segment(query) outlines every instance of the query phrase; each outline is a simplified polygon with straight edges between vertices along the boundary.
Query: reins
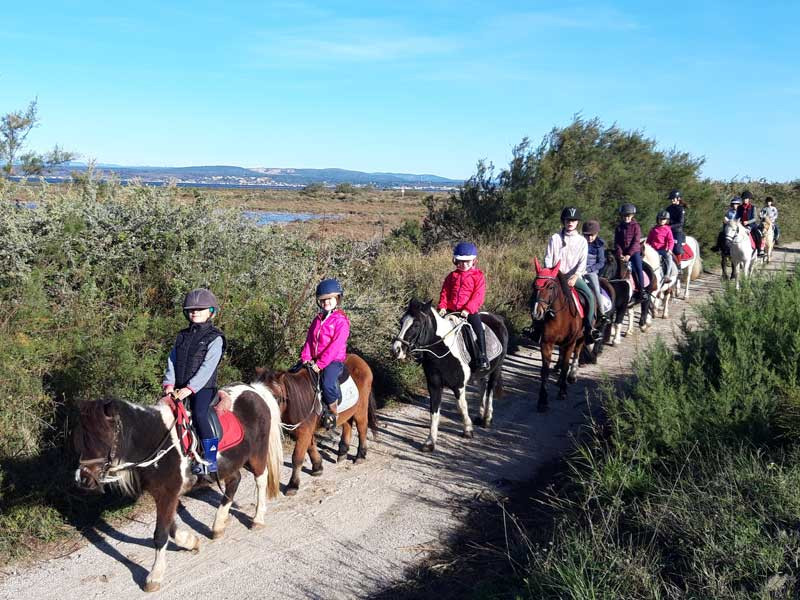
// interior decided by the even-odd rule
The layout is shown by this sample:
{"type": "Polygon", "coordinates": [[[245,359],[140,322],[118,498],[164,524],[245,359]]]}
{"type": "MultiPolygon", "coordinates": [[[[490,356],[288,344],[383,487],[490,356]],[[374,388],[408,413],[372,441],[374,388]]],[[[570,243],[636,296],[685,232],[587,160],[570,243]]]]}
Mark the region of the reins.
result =
{"type": "Polygon", "coordinates": [[[426,352],[431,354],[438,359],[444,358],[452,353],[452,348],[446,345],[447,350],[444,354],[440,355],[429,349],[440,343],[444,343],[445,339],[452,334],[456,333],[465,326],[472,327],[465,319],[460,322],[455,324],[448,332],[432,343],[420,346],[412,346],[412,343],[396,336],[393,341],[397,341],[407,346],[410,353],[421,353],[426,352]]]}

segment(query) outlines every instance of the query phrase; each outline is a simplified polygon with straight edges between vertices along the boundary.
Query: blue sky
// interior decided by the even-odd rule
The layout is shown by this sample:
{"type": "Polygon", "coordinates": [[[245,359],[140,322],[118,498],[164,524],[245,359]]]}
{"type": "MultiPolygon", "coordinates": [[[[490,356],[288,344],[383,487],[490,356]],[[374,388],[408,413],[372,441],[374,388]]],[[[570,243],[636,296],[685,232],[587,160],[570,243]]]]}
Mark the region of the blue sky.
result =
{"type": "Polygon", "coordinates": [[[457,178],[471,176],[479,158],[507,167],[512,147],[526,135],[537,143],[553,126],[567,126],[576,113],[627,129],[639,129],[665,147],[706,157],[705,176],[724,179],[749,177],[783,180],[800,178],[800,35],[800,2],[477,2],[467,1],[341,2],[205,2],[48,2],[5,5],[0,23],[0,114],[22,108],[38,96],[41,124],[29,137],[29,147],[43,151],[58,143],[88,159],[117,164],[170,166],[224,164],[254,167],[336,167],[367,171],[430,173],[457,178]]]}

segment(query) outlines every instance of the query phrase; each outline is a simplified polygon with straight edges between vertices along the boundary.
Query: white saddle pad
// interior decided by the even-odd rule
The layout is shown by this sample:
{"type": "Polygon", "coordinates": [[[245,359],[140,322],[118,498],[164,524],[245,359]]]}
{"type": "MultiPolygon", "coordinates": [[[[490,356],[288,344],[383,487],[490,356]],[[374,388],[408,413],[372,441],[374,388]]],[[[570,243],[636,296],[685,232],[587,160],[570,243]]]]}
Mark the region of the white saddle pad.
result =
{"type": "MultiPolygon", "coordinates": [[[[485,338],[487,359],[490,361],[497,357],[501,354],[503,349],[500,341],[492,329],[488,327],[483,323],[485,338]]],[[[466,346],[462,331],[458,331],[455,335],[455,343],[453,346],[453,352],[460,360],[466,364],[471,362],[470,354],[466,346]]],[[[454,313],[446,317],[452,326],[456,326],[464,321],[454,313]]],[[[470,331],[474,341],[475,333],[470,331]]],[[[467,323],[462,327],[470,327],[467,323]]]]}
{"type": "Polygon", "coordinates": [[[352,377],[349,377],[344,383],[340,384],[340,388],[342,397],[338,405],[338,411],[341,412],[353,407],[357,402],[359,398],[359,391],[352,377]]]}

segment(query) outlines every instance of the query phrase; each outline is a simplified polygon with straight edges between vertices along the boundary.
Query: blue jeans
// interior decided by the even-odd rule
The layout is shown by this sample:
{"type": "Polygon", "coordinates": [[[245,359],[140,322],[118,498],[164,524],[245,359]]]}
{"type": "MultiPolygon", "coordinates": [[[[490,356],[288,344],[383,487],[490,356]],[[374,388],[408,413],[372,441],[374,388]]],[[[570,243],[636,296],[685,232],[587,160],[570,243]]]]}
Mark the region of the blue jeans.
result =
{"type": "Polygon", "coordinates": [[[322,393],[323,401],[329,405],[337,403],[341,398],[341,393],[338,382],[338,379],[342,372],[344,367],[343,362],[333,361],[320,372],[320,386],[322,393]]]}
{"type": "Polygon", "coordinates": [[[209,422],[208,417],[211,403],[216,393],[216,388],[204,388],[199,390],[194,394],[190,396],[190,406],[193,424],[201,439],[210,439],[214,437],[214,433],[209,422]]]}
{"type": "Polygon", "coordinates": [[[630,259],[629,264],[636,286],[639,290],[643,291],[643,264],[640,252],[637,252],[630,255],[630,259]]]}

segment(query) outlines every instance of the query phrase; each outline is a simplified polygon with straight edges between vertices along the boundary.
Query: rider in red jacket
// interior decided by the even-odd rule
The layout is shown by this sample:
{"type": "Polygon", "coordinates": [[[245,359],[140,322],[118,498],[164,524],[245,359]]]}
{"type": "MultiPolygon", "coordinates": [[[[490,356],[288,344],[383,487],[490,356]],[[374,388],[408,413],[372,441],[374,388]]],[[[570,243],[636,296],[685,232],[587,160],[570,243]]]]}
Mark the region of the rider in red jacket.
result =
{"type": "Polygon", "coordinates": [[[453,262],[456,267],[446,278],[443,284],[438,305],[439,312],[442,316],[448,312],[460,312],[462,317],[466,318],[476,335],[478,356],[477,361],[479,370],[488,369],[489,365],[485,348],[485,336],[479,312],[485,298],[485,291],[486,287],[484,274],[474,265],[477,257],[477,248],[474,243],[462,242],[455,246],[453,253],[453,262]]]}

